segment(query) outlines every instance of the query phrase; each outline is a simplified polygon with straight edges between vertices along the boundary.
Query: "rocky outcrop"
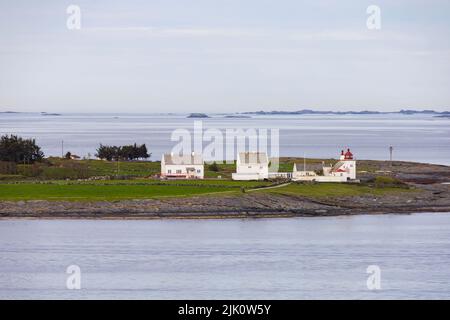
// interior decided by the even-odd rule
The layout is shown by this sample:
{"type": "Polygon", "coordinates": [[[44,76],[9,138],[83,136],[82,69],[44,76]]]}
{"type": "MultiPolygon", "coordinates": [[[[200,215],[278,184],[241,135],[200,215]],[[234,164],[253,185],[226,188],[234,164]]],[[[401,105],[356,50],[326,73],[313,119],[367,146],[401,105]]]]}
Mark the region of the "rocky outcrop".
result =
{"type": "Polygon", "coordinates": [[[184,198],[174,198],[135,200],[83,202],[73,201],[8,201],[0,202],[0,217],[41,218],[65,218],[134,219],[177,218],[242,218],[251,217],[255,218],[276,217],[323,216],[366,214],[403,213],[422,212],[450,212],[450,185],[436,185],[417,186],[417,192],[388,193],[381,196],[365,195],[337,198],[329,198],[312,199],[301,196],[262,192],[245,193],[237,195],[213,195],[184,198]]]}

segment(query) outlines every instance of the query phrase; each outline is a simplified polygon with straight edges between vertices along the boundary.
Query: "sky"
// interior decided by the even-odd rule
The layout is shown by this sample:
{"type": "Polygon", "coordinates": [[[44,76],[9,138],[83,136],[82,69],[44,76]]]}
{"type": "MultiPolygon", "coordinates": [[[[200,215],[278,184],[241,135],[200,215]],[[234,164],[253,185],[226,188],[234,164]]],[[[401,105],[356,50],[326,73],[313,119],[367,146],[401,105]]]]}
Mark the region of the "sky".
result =
{"type": "Polygon", "coordinates": [[[65,112],[233,112],[267,110],[296,110],[307,108],[318,110],[368,110],[395,111],[403,108],[420,109],[450,110],[450,0],[408,0],[385,1],[343,0],[271,0],[70,0],[10,1],[0,0],[0,111],[65,112]],[[67,29],[67,8],[70,4],[80,7],[81,29],[73,30],[67,29]],[[380,7],[381,29],[368,29],[366,22],[370,15],[366,11],[371,4],[380,7]]]}

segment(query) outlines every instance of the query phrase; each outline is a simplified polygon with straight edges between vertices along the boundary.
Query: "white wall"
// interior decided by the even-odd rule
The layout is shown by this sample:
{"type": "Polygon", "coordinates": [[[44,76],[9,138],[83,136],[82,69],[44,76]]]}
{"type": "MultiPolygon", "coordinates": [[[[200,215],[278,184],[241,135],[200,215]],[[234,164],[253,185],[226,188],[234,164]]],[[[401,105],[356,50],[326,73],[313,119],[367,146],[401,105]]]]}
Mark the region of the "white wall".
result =
{"type": "Polygon", "coordinates": [[[269,170],[268,169],[268,165],[260,164],[238,164],[237,167],[236,173],[241,174],[257,174],[267,178],[269,170]]]}
{"type": "Polygon", "coordinates": [[[195,168],[195,177],[203,179],[204,177],[204,165],[167,165],[161,166],[162,171],[161,172],[162,175],[172,175],[187,174],[187,168],[195,168]]]}

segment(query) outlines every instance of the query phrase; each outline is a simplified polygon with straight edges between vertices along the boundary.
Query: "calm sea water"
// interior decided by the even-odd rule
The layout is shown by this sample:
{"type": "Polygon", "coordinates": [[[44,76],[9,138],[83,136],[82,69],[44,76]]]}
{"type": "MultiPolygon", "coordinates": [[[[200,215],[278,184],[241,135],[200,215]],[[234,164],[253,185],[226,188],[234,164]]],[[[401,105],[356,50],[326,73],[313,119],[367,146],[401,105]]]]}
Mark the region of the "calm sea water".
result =
{"type": "Polygon", "coordinates": [[[169,220],[147,221],[39,220],[0,220],[0,298],[67,299],[84,298],[201,299],[206,298],[241,299],[265,299],[346,298],[357,299],[450,298],[450,213],[425,213],[410,215],[392,215],[316,218],[246,220],[169,220]],[[66,267],[75,264],[81,268],[81,290],[66,290],[66,267]],[[377,264],[381,270],[381,291],[368,291],[366,267],[377,264]]]}
{"type": "MultiPolygon", "coordinates": [[[[228,128],[280,129],[280,155],[285,156],[300,156],[329,158],[337,156],[342,147],[350,146],[358,159],[375,159],[384,160],[389,158],[389,146],[394,146],[394,159],[444,164],[450,164],[450,120],[426,115],[312,115],[290,116],[253,116],[249,119],[226,118],[222,115],[215,115],[209,119],[202,119],[204,128],[218,128],[224,132],[228,128]]],[[[151,160],[160,160],[161,153],[168,152],[177,143],[170,140],[172,131],[179,128],[193,130],[194,119],[187,119],[185,115],[129,114],[64,114],[60,116],[43,116],[39,114],[0,114],[0,134],[13,133],[28,137],[35,137],[47,155],[61,156],[61,140],[64,140],[64,151],[70,151],[81,156],[94,155],[99,143],[108,144],[117,144],[146,143],[152,155],[151,160]]]]}

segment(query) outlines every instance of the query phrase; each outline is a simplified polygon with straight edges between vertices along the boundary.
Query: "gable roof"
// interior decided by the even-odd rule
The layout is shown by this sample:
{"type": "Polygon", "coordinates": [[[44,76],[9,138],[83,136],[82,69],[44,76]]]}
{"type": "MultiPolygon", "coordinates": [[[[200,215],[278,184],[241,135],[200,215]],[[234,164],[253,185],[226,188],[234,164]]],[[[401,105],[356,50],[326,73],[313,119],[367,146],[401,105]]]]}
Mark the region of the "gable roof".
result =
{"type": "Polygon", "coordinates": [[[241,164],[268,164],[268,158],[266,153],[262,152],[240,152],[239,155],[239,160],[241,164]]]}
{"type": "Polygon", "coordinates": [[[203,165],[203,160],[201,155],[193,154],[195,155],[185,155],[181,156],[176,154],[164,154],[163,157],[164,163],[167,165],[203,165]]]}
{"type": "Polygon", "coordinates": [[[331,172],[346,172],[346,170],[345,169],[341,169],[341,168],[344,164],[344,162],[343,161],[339,161],[331,168],[331,172]]]}

